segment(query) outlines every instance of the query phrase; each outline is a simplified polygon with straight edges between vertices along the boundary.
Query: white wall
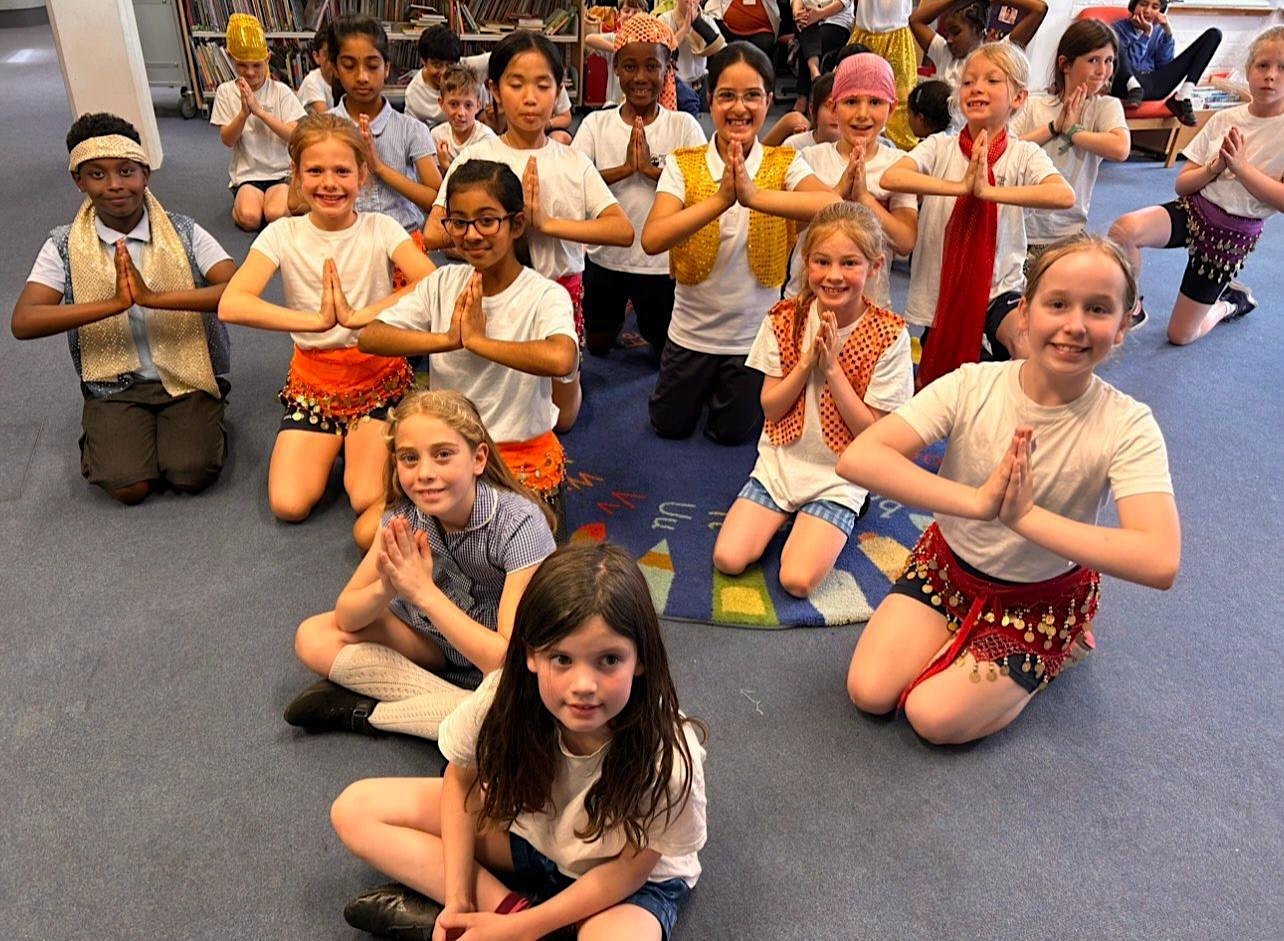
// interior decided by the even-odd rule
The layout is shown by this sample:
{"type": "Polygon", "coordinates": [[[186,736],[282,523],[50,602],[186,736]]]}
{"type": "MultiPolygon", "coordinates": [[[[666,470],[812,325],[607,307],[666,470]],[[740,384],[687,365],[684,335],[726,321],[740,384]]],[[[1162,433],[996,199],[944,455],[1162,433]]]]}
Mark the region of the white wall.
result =
{"type": "Polygon", "coordinates": [[[149,89],[142,51],[131,0],[47,0],[46,6],[72,115],[103,111],[114,113],[134,124],[138,128],[152,168],[159,169],[163,162],[163,153],[149,89]]]}

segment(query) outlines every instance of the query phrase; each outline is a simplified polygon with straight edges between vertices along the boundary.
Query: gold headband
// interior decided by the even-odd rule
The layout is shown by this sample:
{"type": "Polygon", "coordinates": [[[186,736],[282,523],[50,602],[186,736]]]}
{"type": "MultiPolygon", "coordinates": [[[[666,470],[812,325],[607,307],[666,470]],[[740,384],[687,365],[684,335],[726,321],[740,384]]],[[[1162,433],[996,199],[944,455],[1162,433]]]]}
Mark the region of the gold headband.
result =
{"type": "Polygon", "coordinates": [[[75,172],[83,162],[90,160],[108,158],[133,160],[145,166],[149,166],[147,155],[140,144],[123,135],[113,134],[86,139],[75,146],[69,154],[69,170],[75,172]]]}

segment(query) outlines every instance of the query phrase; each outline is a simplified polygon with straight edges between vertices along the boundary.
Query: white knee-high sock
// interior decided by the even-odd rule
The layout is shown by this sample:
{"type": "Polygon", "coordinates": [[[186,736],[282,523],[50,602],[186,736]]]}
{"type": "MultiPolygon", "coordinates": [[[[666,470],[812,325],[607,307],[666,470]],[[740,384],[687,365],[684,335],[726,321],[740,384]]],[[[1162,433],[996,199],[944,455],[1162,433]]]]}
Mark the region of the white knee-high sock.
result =
{"type": "Polygon", "coordinates": [[[467,690],[445,684],[450,689],[431,692],[394,702],[380,702],[371,713],[368,720],[370,725],[383,731],[398,733],[436,740],[441,721],[455,709],[469,694],[467,690]]]}
{"type": "Polygon", "coordinates": [[[457,687],[418,665],[391,648],[376,643],[358,643],[344,646],[333,662],[328,676],[331,681],[346,688],[381,701],[398,701],[433,692],[456,690],[457,687]]]}

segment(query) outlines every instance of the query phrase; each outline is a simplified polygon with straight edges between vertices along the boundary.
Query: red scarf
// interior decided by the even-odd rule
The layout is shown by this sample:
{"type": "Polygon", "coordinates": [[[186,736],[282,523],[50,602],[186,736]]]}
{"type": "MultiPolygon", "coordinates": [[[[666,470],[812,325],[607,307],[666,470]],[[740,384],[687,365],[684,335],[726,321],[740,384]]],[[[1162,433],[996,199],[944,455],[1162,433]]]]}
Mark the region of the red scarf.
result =
{"type": "MultiPolygon", "coordinates": [[[[966,362],[976,362],[979,357],[992,281],[997,241],[998,205],[969,193],[957,198],[946,228],[939,293],[931,335],[921,357],[918,378],[920,388],[966,362]]],[[[1006,150],[1008,139],[1006,130],[1002,130],[991,139],[987,156],[987,175],[990,186],[995,184],[993,166],[1006,150]]],[[[963,155],[971,160],[974,139],[966,126],[957,139],[963,155]]]]}

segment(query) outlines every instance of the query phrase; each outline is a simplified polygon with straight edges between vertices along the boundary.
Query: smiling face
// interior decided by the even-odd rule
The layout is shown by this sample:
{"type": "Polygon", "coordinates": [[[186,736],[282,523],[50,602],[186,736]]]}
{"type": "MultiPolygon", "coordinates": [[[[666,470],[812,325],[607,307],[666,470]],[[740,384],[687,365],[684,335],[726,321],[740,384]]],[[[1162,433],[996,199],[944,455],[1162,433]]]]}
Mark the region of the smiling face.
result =
{"type": "Polygon", "coordinates": [[[441,108],[457,138],[465,138],[473,129],[479,108],[478,96],[474,90],[460,89],[444,93],[440,100],[441,108]]]}
{"type": "Polygon", "coordinates": [[[357,105],[370,105],[380,99],[388,75],[389,65],[370,38],[359,33],[343,37],[335,63],[335,72],[347,96],[357,105]]]}
{"type": "Polygon", "coordinates": [[[355,208],[358,192],[366,177],[365,164],[359,161],[351,145],[336,137],[326,137],[309,145],[300,153],[297,166],[292,169],[297,178],[301,193],[311,208],[312,221],[321,229],[344,229],[355,220],[355,208]]]}
{"type": "Polygon", "coordinates": [[[1013,112],[1025,102],[1026,90],[1016,90],[1004,70],[982,53],[970,59],[962,74],[959,98],[963,114],[974,134],[982,128],[995,130],[1006,125],[1013,112]]]}
{"type": "Polygon", "coordinates": [[[1070,92],[1081,86],[1085,88],[1088,95],[1098,95],[1108,84],[1113,76],[1115,65],[1115,54],[1113,46],[1108,44],[1068,61],[1063,56],[1057,65],[1064,73],[1066,93],[1070,92]]]}
{"type": "Polygon", "coordinates": [[[502,108],[509,127],[531,138],[542,133],[552,115],[559,89],[558,82],[551,65],[542,53],[536,50],[527,50],[516,55],[510,60],[501,77],[497,87],[492,90],[502,108]]]}
{"type": "Polygon", "coordinates": [[[1127,279],[1114,258],[1095,247],[1071,252],[1053,262],[1043,273],[1032,296],[1020,303],[1018,326],[1028,335],[1030,364],[1043,373],[1050,383],[1074,387],[1085,386],[1093,370],[1124,338],[1128,324],[1125,302],[1127,279]]]}
{"type": "Polygon", "coordinates": [[[816,245],[807,256],[807,283],[823,308],[834,312],[840,324],[850,323],[862,312],[866,281],[881,268],[882,258],[871,262],[851,239],[840,232],[835,232],[816,245]]]}
{"type": "Polygon", "coordinates": [[[865,144],[877,137],[883,132],[892,109],[891,103],[876,96],[864,94],[850,94],[835,102],[834,109],[837,123],[844,141],[849,145],[855,146],[857,142],[865,144]]]}
{"type": "Polygon", "coordinates": [[[446,527],[457,530],[466,525],[473,508],[477,479],[486,468],[487,447],[483,442],[474,451],[461,435],[440,418],[425,414],[415,414],[397,421],[393,453],[398,483],[402,492],[421,512],[438,518],[446,527]]]}
{"type": "Polygon", "coordinates": [[[447,202],[447,217],[443,224],[450,227],[452,221],[466,220],[474,222],[460,236],[447,229],[453,245],[466,261],[479,271],[488,271],[514,258],[514,244],[524,230],[524,215],[520,212],[513,216],[484,184],[452,189],[447,202]]]}
{"type": "Polygon", "coordinates": [[[649,114],[656,108],[669,66],[669,57],[667,47],[657,43],[632,42],[624,45],[614,54],[614,66],[621,88],[630,107],[637,113],[649,114]]]}
{"type": "Polygon", "coordinates": [[[245,79],[252,90],[256,91],[263,86],[268,76],[268,63],[264,61],[251,61],[233,60],[234,68],[237,77],[245,79]]]}
{"type": "Polygon", "coordinates": [[[576,754],[592,754],[611,739],[610,722],[623,711],[630,699],[634,678],[643,673],[633,641],[612,629],[602,617],[595,615],[567,635],[542,648],[527,653],[527,669],[536,675],[541,701],[559,724],[565,745],[576,754]]]}
{"type": "Polygon", "coordinates": [[[1247,77],[1252,100],[1252,113],[1260,118],[1284,113],[1284,41],[1269,41],[1258,45],[1247,70],[1247,77]]]}
{"type": "Polygon", "coordinates": [[[767,90],[762,75],[746,62],[735,62],[726,66],[719,75],[717,87],[712,91],[710,112],[715,131],[725,145],[739,140],[747,156],[771,106],[772,96],[767,90]]]}
{"type": "Polygon", "coordinates": [[[129,232],[141,219],[146,188],[150,173],[149,168],[130,159],[102,158],[82,162],[72,176],[77,188],[89,198],[95,211],[105,225],[119,232],[129,232]]]}

